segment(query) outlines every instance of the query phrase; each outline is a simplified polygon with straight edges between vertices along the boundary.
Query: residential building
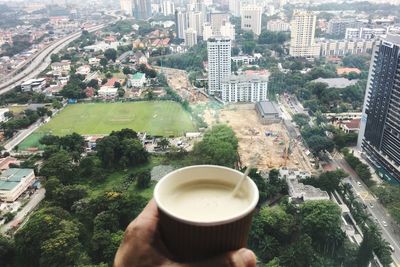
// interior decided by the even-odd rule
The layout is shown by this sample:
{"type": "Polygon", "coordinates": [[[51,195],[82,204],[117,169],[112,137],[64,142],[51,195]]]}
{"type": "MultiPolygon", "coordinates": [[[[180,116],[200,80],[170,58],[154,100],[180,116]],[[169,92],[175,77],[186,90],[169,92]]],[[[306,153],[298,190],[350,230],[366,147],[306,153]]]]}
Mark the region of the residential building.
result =
{"type": "Polygon", "coordinates": [[[182,9],[178,9],[175,11],[175,15],[176,33],[178,38],[183,39],[184,39],[184,34],[188,27],[188,19],[187,12],[182,9]]]}
{"type": "Polygon", "coordinates": [[[79,74],[85,76],[85,77],[90,73],[91,69],[89,65],[83,65],[79,67],[76,70],[76,74],[79,74]]]}
{"type": "Polygon", "coordinates": [[[4,122],[8,120],[9,119],[5,116],[7,112],[8,113],[10,110],[7,108],[1,108],[0,111],[0,122],[4,122]]]}
{"type": "Polygon", "coordinates": [[[350,121],[341,122],[339,126],[345,133],[358,133],[360,128],[361,119],[354,119],[350,121]]]}
{"type": "Polygon", "coordinates": [[[378,38],[383,36],[387,34],[387,29],[383,28],[347,28],[345,34],[345,39],[350,40],[354,39],[358,39],[369,40],[378,38]]]}
{"type": "Polygon", "coordinates": [[[230,17],[228,13],[210,13],[209,16],[209,20],[213,33],[214,36],[221,36],[221,26],[222,26],[224,22],[229,22],[229,19],[230,17]]]}
{"type": "Polygon", "coordinates": [[[241,8],[241,1],[239,0],[229,0],[229,10],[233,16],[239,17],[240,16],[241,8]]]}
{"type": "Polygon", "coordinates": [[[120,7],[121,11],[124,15],[131,16],[133,15],[133,4],[132,0],[120,0],[120,7]]]}
{"type": "Polygon", "coordinates": [[[35,179],[34,169],[25,169],[11,168],[6,170],[0,174],[0,200],[6,202],[13,202],[32,185],[35,179]]]}
{"type": "Polygon", "coordinates": [[[88,63],[90,64],[88,65],[98,66],[100,63],[100,59],[98,58],[89,58],[88,63]]]}
{"type": "Polygon", "coordinates": [[[144,73],[138,72],[133,75],[128,75],[128,81],[127,83],[128,87],[142,87],[144,86],[146,82],[146,78],[144,73]]]}
{"type": "Polygon", "coordinates": [[[213,36],[213,32],[210,22],[209,24],[208,22],[203,24],[203,40],[206,41],[213,36]]]}
{"type": "Polygon", "coordinates": [[[197,34],[196,35],[202,36],[203,32],[203,24],[204,24],[203,20],[203,16],[201,12],[189,12],[188,15],[188,28],[192,28],[192,30],[196,31],[197,34]]]}
{"type": "Polygon", "coordinates": [[[281,122],[282,118],[280,113],[279,108],[276,104],[268,100],[264,100],[256,103],[256,110],[260,120],[262,124],[270,124],[277,123],[281,122]]]}
{"type": "Polygon", "coordinates": [[[315,44],[315,40],[314,39],[315,33],[316,17],[314,13],[310,11],[306,11],[296,10],[293,15],[291,23],[291,34],[290,49],[289,54],[294,57],[319,57],[320,51],[319,46],[315,44]]]}
{"type": "Polygon", "coordinates": [[[226,37],[232,40],[235,40],[235,34],[236,34],[235,30],[235,26],[229,22],[228,21],[224,21],[220,29],[220,32],[221,36],[226,37]]]}
{"type": "Polygon", "coordinates": [[[274,32],[289,31],[290,29],[290,24],[284,21],[280,20],[271,20],[267,22],[267,30],[270,31],[274,32]]]}
{"type": "Polygon", "coordinates": [[[241,29],[247,31],[251,31],[256,35],[260,35],[261,33],[261,27],[262,11],[262,7],[254,5],[248,5],[241,8],[241,29]]]}
{"type": "Polygon", "coordinates": [[[332,35],[339,36],[344,36],[347,28],[357,28],[361,27],[362,23],[355,20],[356,19],[350,19],[341,18],[337,19],[331,19],[328,23],[327,33],[332,35]]]}
{"type": "Polygon", "coordinates": [[[232,75],[227,78],[221,81],[222,92],[221,97],[222,101],[226,103],[237,102],[256,102],[260,101],[267,100],[268,82],[268,76],[248,75],[232,75]]]}
{"type": "Polygon", "coordinates": [[[152,15],[151,5],[151,1],[147,0],[134,0],[134,10],[133,14],[136,19],[145,20],[149,19],[152,15]]]}
{"type": "Polygon", "coordinates": [[[188,28],[185,33],[185,44],[187,47],[191,47],[197,44],[197,31],[192,28],[188,28]]]}
{"type": "Polygon", "coordinates": [[[346,28],[345,33],[345,39],[350,40],[359,39],[360,37],[360,29],[358,28],[346,28]]]}
{"type": "Polygon", "coordinates": [[[31,79],[22,83],[21,85],[21,89],[24,93],[25,92],[31,91],[38,92],[44,89],[46,85],[46,79],[44,78],[40,78],[38,79],[31,79]]]}
{"type": "Polygon", "coordinates": [[[113,87],[109,86],[102,86],[98,91],[98,96],[103,99],[115,99],[118,95],[118,88],[113,87]]]}
{"type": "Polygon", "coordinates": [[[166,1],[164,0],[162,3],[162,12],[164,16],[167,16],[174,15],[175,11],[175,3],[172,1],[166,1]]]}
{"type": "Polygon", "coordinates": [[[71,69],[71,61],[69,60],[63,60],[60,62],[55,62],[51,64],[51,67],[53,75],[58,76],[65,75],[69,74],[69,73],[71,69]]]}
{"type": "Polygon", "coordinates": [[[364,152],[367,159],[376,169],[381,177],[392,182],[400,183],[400,88],[400,78],[399,74],[400,64],[400,35],[388,34],[387,37],[379,41],[373,51],[366,93],[365,97],[358,142],[358,147],[364,152]]]}
{"type": "Polygon", "coordinates": [[[326,40],[319,40],[317,43],[320,49],[320,56],[324,57],[335,56],[357,55],[360,54],[370,54],[376,41],[374,40],[366,40],[362,39],[352,40],[333,40],[330,39],[326,40]]]}
{"type": "Polygon", "coordinates": [[[253,56],[245,55],[242,55],[238,56],[232,56],[231,58],[233,63],[240,65],[247,65],[256,62],[257,58],[253,56]]]}
{"type": "Polygon", "coordinates": [[[231,40],[222,36],[217,38],[213,38],[208,40],[207,44],[208,60],[208,93],[211,95],[221,96],[222,90],[221,86],[221,82],[231,74],[231,40]]]}

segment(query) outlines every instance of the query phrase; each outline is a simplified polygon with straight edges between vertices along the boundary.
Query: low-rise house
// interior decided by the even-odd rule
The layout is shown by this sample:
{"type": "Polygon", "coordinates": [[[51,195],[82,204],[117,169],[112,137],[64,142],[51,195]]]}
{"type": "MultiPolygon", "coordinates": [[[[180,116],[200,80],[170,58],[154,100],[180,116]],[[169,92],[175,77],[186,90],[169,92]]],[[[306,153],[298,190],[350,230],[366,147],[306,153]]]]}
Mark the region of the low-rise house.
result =
{"type": "Polygon", "coordinates": [[[9,119],[5,116],[8,111],[9,113],[9,109],[7,108],[1,108],[0,111],[0,122],[4,122],[8,120],[9,119]]]}
{"type": "Polygon", "coordinates": [[[76,71],[76,74],[80,74],[86,77],[89,73],[90,73],[91,69],[89,65],[82,65],[84,66],[80,66],[76,71]]]}
{"type": "Polygon", "coordinates": [[[100,59],[98,58],[89,58],[88,63],[89,61],[89,65],[96,66],[98,66],[100,63],[100,59]]]}
{"type": "Polygon", "coordinates": [[[107,86],[102,86],[98,92],[98,96],[103,99],[115,99],[118,95],[118,88],[107,86]]]}
{"type": "Polygon", "coordinates": [[[55,62],[51,64],[51,68],[53,73],[53,75],[57,76],[66,75],[70,72],[71,68],[71,61],[67,60],[63,60],[60,62],[55,62]]]}
{"type": "Polygon", "coordinates": [[[21,90],[24,92],[32,91],[37,92],[41,91],[45,88],[46,84],[46,79],[44,78],[40,78],[38,79],[31,79],[22,83],[21,86],[21,90]]]}
{"type": "Polygon", "coordinates": [[[361,72],[361,70],[357,68],[343,67],[341,68],[337,68],[336,72],[337,72],[338,75],[346,75],[352,73],[360,74],[361,72]]]}
{"type": "Polygon", "coordinates": [[[346,133],[357,133],[359,132],[361,119],[353,119],[353,120],[345,122],[343,122],[340,124],[340,128],[346,133]]]}
{"type": "Polygon", "coordinates": [[[128,75],[128,87],[142,87],[144,86],[146,82],[146,78],[144,73],[138,72],[133,75],[128,75]]]}
{"type": "Polygon", "coordinates": [[[311,81],[312,82],[316,82],[323,83],[327,84],[329,88],[336,88],[341,89],[357,84],[358,80],[357,79],[351,80],[342,77],[340,78],[319,78],[315,80],[311,81]]]}
{"type": "Polygon", "coordinates": [[[261,101],[256,103],[256,110],[262,124],[266,124],[279,123],[282,119],[279,109],[273,102],[267,100],[265,101],[261,101]]]}
{"type": "Polygon", "coordinates": [[[10,164],[20,165],[20,161],[14,157],[8,156],[8,157],[0,159],[0,169],[2,172],[10,168],[10,164]]]}
{"type": "Polygon", "coordinates": [[[0,176],[0,200],[7,202],[13,202],[23,193],[31,186],[35,179],[34,169],[27,169],[11,168],[4,171],[0,176]]]}

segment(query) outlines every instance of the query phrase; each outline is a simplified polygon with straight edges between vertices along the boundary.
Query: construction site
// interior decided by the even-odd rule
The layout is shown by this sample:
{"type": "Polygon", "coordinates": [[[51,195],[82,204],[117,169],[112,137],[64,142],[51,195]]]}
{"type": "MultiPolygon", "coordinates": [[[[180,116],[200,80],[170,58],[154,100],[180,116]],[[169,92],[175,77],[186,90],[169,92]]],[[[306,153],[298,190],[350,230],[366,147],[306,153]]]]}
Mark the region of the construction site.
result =
{"type": "Polygon", "coordinates": [[[161,72],[166,76],[168,85],[175,90],[182,99],[186,100],[190,103],[196,103],[207,102],[208,100],[207,96],[202,93],[198,90],[190,83],[187,72],[183,70],[168,68],[162,67],[164,68],[156,67],[156,70],[161,72]]]}
{"type": "Polygon", "coordinates": [[[289,138],[287,130],[283,123],[277,123],[266,125],[261,124],[253,104],[242,105],[232,105],[228,106],[223,109],[216,110],[208,109],[204,111],[204,119],[209,126],[219,123],[224,123],[232,127],[239,141],[239,148],[238,150],[241,166],[248,166],[256,157],[255,165],[259,170],[266,171],[275,168],[287,167],[288,168],[295,168],[311,172],[315,170],[312,164],[312,159],[307,156],[300,141],[289,138]]]}

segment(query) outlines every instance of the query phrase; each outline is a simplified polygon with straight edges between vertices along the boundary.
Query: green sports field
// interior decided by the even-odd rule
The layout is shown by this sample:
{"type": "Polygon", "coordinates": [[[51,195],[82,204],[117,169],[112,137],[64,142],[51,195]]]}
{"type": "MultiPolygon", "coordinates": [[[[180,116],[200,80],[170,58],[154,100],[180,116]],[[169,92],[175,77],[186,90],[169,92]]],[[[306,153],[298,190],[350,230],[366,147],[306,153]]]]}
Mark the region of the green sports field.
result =
{"type": "Polygon", "coordinates": [[[76,132],[83,135],[95,135],[108,134],[114,130],[119,130],[125,128],[130,128],[138,132],[146,132],[152,135],[169,136],[183,136],[185,132],[196,131],[196,127],[189,114],[177,102],[157,101],[155,102],[138,102],[116,103],[100,103],[80,104],[70,105],[52,118],[51,121],[43,126],[21,143],[20,149],[37,146],[39,138],[47,133],[62,136],[76,132]]]}

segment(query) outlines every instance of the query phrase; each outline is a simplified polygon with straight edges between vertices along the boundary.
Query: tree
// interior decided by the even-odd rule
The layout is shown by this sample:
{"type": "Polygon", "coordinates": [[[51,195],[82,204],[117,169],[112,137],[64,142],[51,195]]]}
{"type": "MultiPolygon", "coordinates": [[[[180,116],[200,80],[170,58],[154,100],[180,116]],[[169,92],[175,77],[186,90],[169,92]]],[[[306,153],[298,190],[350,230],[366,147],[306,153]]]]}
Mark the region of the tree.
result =
{"type": "Polygon", "coordinates": [[[158,142],[158,146],[160,146],[162,150],[164,150],[165,151],[168,147],[170,144],[168,140],[169,139],[163,138],[159,141],[161,142],[158,142]]]}
{"type": "Polygon", "coordinates": [[[297,113],[292,116],[294,122],[301,128],[309,124],[310,118],[307,114],[299,113],[297,113]]]}
{"type": "Polygon", "coordinates": [[[313,186],[329,192],[334,192],[335,190],[339,190],[339,185],[343,178],[345,178],[347,175],[344,171],[340,170],[335,170],[337,171],[326,172],[322,173],[318,178],[313,177],[304,179],[302,183],[313,185],[313,186]]]}
{"type": "Polygon", "coordinates": [[[99,89],[99,81],[96,79],[91,79],[87,84],[88,87],[91,87],[95,89],[99,89]]]}
{"type": "Polygon", "coordinates": [[[117,51],[114,49],[110,48],[108,49],[104,52],[105,59],[106,58],[109,62],[111,59],[114,63],[116,61],[117,57],[117,51]]]}
{"type": "Polygon", "coordinates": [[[124,68],[123,66],[123,72],[125,75],[132,74],[133,74],[133,72],[131,68],[125,66],[124,68]]]}
{"type": "Polygon", "coordinates": [[[70,155],[64,150],[62,150],[52,155],[49,159],[45,161],[41,169],[41,175],[45,176],[46,177],[55,176],[59,178],[62,183],[69,183],[73,177],[74,171],[74,167],[72,163],[72,159],[70,155]]]}
{"type": "Polygon", "coordinates": [[[151,89],[150,89],[146,91],[145,95],[145,99],[147,99],[149,101],[155,100],[153,99],[156,97],[154,93],[151,89]]]}
{"type": "Polygon", "coordinates": [[[61,61],[59,56],[57,55],[59,54],[51,54],[51,61],[52,63],[59,62],[61,61]]]}
{"type": "Polygon", "coordinates": [[[121,98],[125,96],[125,90],[121,88],[120,88],[117,90],[118,96],[119,97],[121,98]]]}
{"type": "Polygon", "coordinates": [[[252,55],[254,50],[256,46],[256,45],[255,41],[246,41],[243,43],[242,50],[245,54],[247,54],[252,55]]]}
{"type": "Polygon", "coordinates": [[[14,262],[15,248],[13,240],[10,239],[2,235],[0,235],[0,266],[8,267],[13,265],[11,264],[14,262]]]}
{"type": "Polygon", "coordinates": [[[104,69],[108,64],[108,60],[105,58],[101,58],[99,64],[100,62],[100,64],[104,69]]]}
{"type": "Polygon", "coordinates": [[[316,135],[314,135],[306,139],[306,141],[311,150],[314,152],[314,155],[318,155],[321,151],[327,151],[332,152],[334,148],[334,144],[333,141],[328,138],[324,136],[316,135]]]}
{"type": "Polygon", "coordinates": [[[148,188],[150,184],[151,178],[151,174],[149,169],[148,169],[141,171],[136,174],[136,187],[142,190],[148,188]]]}

